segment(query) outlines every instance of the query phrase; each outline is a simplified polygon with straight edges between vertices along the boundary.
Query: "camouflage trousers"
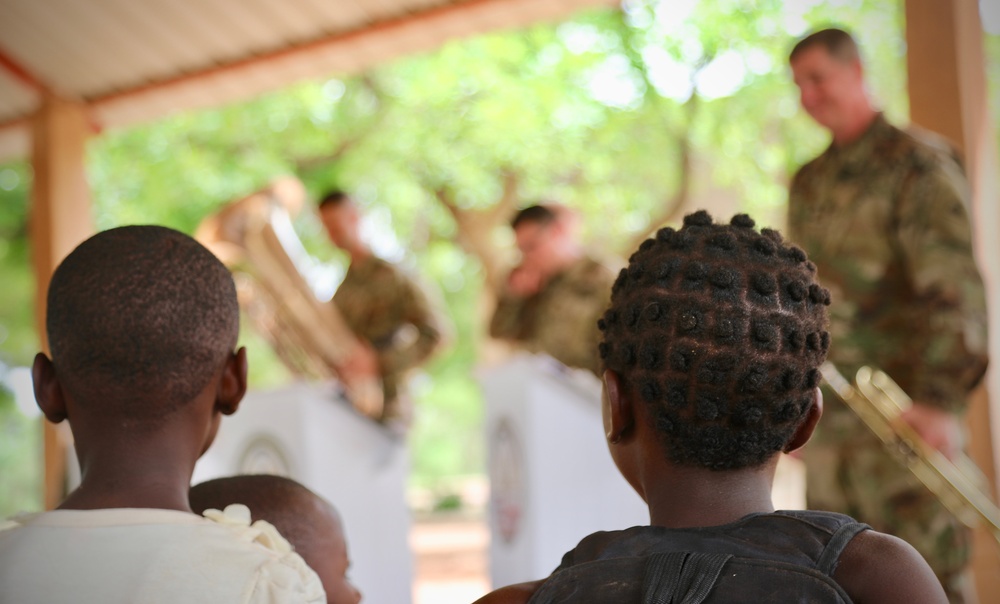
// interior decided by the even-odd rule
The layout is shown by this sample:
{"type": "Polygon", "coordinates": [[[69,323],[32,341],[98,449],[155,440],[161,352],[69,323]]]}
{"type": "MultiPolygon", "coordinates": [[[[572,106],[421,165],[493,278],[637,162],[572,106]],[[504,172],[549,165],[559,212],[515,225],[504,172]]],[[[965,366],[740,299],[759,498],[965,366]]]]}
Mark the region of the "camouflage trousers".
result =
{"type": "Polygon", "coordinates": [[[404,436],[412,426],[414,413],[412,396],[398,376],[388,376],[383,378],[384,405],[382,413],[378,421],[389,430],[399,436],[404,436]]]}
{"type": "Polygon", "coordinates": [[[941,582],[952,604],[972,604],[975,600],[969,575],[966,570],[970,557],[971,534],[911,472],[889,454],[881,443],[858,418],[831,395],[825,397],[827,409],[813,439],[802,451],[807,470],[807,504],[810,509],[832,511],[847,514],[879,531],[897,536],[911,544],[927,561],[941,582]]]}

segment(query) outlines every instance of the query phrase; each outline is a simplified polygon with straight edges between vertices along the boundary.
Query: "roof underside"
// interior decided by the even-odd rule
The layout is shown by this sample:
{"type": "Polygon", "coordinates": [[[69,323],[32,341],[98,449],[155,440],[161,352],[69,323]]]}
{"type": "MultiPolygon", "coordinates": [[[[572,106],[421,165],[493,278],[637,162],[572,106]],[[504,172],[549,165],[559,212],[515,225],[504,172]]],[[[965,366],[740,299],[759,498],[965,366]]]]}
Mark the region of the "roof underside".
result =
{"type": "Polygon", "coordinates": [[[448,39],[562,17],[587,6],[615,4],[610,0],[178,0],[156,0],[4,0],[0,2],[0,158],[25,154],[29,147],[29,120],[45,95],[52,94],[86,103],[96,128],[127,125],[181,111],[238,101],[305,79],[356,71],[407,53],[432,49],[448,39]]]}

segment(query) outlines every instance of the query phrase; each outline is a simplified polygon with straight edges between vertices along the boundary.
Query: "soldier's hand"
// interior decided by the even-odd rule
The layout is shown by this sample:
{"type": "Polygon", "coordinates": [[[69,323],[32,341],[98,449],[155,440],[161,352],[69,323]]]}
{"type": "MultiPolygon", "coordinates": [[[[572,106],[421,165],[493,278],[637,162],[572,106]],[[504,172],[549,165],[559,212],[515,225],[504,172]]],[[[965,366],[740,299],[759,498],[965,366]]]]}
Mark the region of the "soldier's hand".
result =
{"type": "Polygon", "coordinates": [[[911,408],[901,413],[901,418],[905,421],[930,445],[945,455],[948,459],[954,459],[962,449],[962,430],[957,416],[945,410],[929,405],[914,402],[911,408]]]}
{"type": "Polygon", "coordinates": [[[380,365],[378,357],[374,349],[366,342],[359,342],[355,349],[347,361],[339,370],[352,378],[377,378],[380,374],[380,365]]]}
{"type": "Polygon", "coordinates": [[[507,283],[507,289],[509,293],[521,297],[525,297],[530,296],[536,293],[541,289],[542,281],[542,276],[540,272],[522,265],[514,268],[508,276],[507,283]]]}

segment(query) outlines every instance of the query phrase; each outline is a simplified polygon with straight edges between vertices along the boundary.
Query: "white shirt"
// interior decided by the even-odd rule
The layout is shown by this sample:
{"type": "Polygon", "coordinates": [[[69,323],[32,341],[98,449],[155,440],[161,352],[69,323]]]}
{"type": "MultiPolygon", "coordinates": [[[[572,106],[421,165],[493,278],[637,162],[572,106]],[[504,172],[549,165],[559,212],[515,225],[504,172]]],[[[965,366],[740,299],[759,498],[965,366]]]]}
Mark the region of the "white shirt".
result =
{"type": "Polygon", "coordinates": [[[154,509],[60,510],[19,517],[0,525],[0,604],[45,603],[155,604],[198,603],[324,603],[325,595],[318,577],[269,523],[258,521],[251,526],[248,508],[234,504],[223,512],[208,510],[205,518],[178,511],[154,509]]]}

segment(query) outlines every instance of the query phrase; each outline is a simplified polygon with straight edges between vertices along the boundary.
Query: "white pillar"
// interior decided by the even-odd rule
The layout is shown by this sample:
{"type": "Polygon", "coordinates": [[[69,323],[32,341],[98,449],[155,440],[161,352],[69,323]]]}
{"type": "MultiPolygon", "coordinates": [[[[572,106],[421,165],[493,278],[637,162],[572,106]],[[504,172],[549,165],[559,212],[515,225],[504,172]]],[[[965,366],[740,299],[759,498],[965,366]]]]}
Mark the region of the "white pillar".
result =
{"type": "MultiPolygon", "coordinates": [[[[36,321],[41,349],[48,350],[45,328],[46,295],[51,274],[61,260],[93,231],[93,222],[90,211],[90,196],[85,174],[85,144],[92,131],[83,105],[53,97],[46,97],[32,122],[32,164],[33,168],[32,203],[29,221],[33,264],[36,278],[36,321]]],[[[65,432],[46,422],[44,426],[44,503],[47,510],[55,507],[64,496],[65,474],[65,432]]]]}

